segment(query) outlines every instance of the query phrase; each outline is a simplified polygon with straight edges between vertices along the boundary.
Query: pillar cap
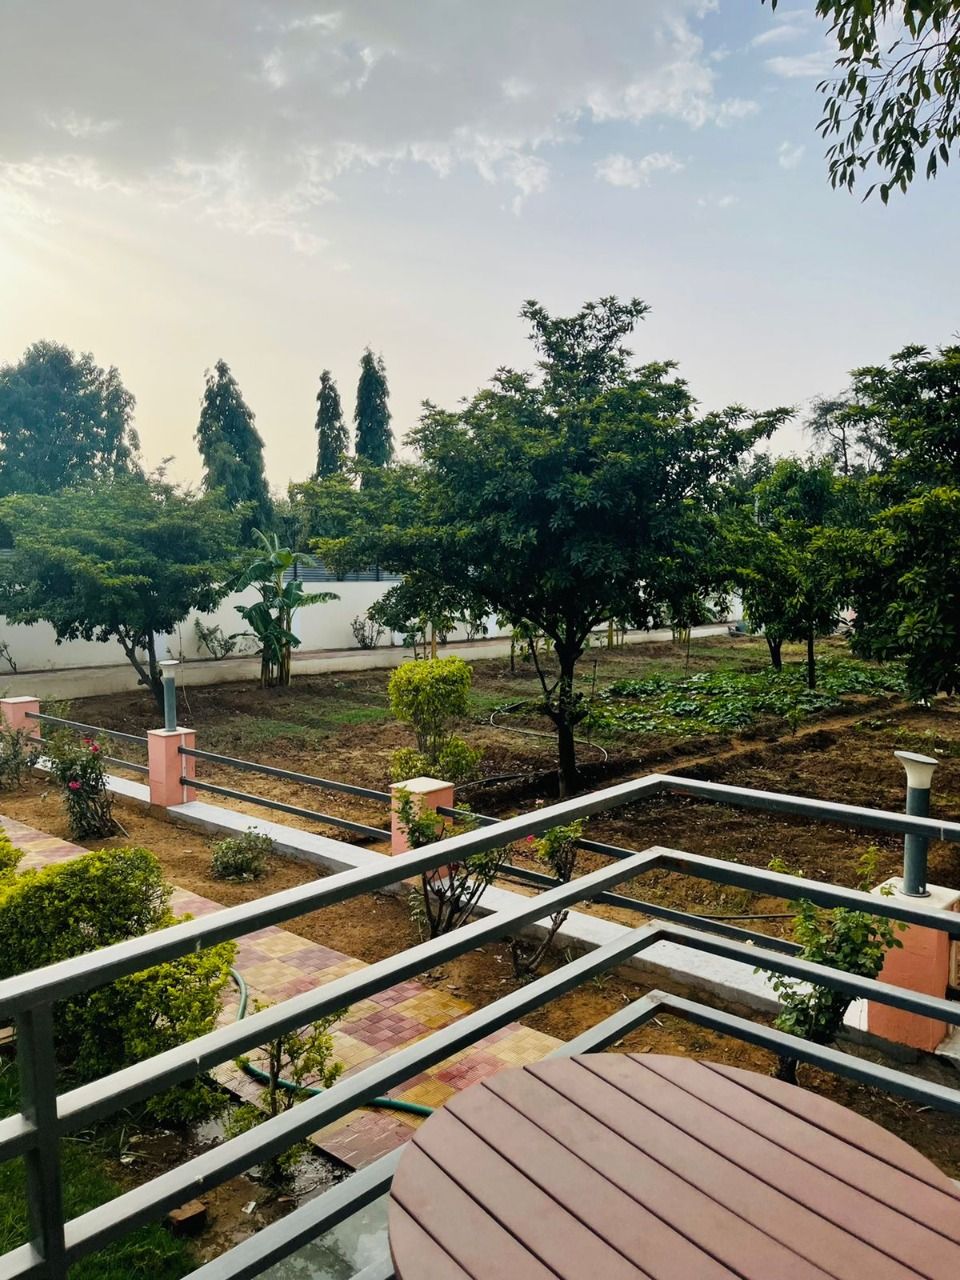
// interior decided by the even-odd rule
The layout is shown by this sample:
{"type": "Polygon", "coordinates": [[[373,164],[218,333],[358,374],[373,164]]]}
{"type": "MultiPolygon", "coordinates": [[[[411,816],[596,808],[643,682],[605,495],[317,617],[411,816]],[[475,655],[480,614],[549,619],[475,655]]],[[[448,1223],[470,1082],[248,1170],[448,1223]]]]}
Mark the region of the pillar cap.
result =
{"type": "Polygon", "coordinates": [[[424,776],[391,784],[391,790],[396,791],[402,790],[414,794],[427,794],[453,786],[449,782],[424,776]]]}
{"type": "Polygon", "coordinates": [[[922,790],[930,790],[933,774],[939,763],[937,759],[920,754],[904,751],[897,751],[893,753],[906,770],[908,786],[922,790]]]}

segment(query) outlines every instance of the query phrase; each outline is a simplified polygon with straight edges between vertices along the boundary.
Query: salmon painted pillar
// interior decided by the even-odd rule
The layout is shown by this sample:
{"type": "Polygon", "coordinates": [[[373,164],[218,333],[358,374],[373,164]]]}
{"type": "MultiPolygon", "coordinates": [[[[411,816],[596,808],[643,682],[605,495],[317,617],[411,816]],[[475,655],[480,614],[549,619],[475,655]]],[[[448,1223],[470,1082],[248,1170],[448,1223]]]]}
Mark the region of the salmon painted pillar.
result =
{"type": "Polygon", "coordinates": [[[193,757],[180,755],[180,748],[196,749],[195,731],[177,728],[170,730],[152,730],[147,733],[148,746],[149,792],[151,805],[167,808],[195,800],[196,792],[190,785],[181,782],[181,776],[191,778],[195,776],[196,762],[193,757]]]}
{"type": "MultiPolygon", "coordinates": [[[[879,981],[944,999],[950,980],[952,938],[942,930],[911,925],[897,935],[903,946],[889,950],[879,981]]],[[[947,1025],[939,1020],[905,1012],[887,1005],[869,1001],[867,1009],[867,1028],[870,1033],[892,1042],[933,1053],[948,1032],[947,1025]]],[[[902,893],[902,879],[894,877],[872,891],[902,902],[914,909],[937,911],[960,911],[960,892],[938,886],[926,885],[928,895],[922,899],[902,893]]]]}
{"type": "MultiPolygon", "coordinates": [[[[427,777],[420,777],[407,781],[391,784],[391,856],[407,852],[411,849],[406,829],[402,824],[398,813],[400,792],[410,793],[414,813],[418,815],[425,810],[431,809],[435,810],[439,807],[454,807],[454,784],[427,777]]],[[[438,819],[438,830],[443,819],[438,819]]]]}
{"type": "Polygon", "coordinates": [[[12,731],[23,730],[28,736],[36,738],[41,736],[39,721],[28,718],[28,715],[40,715],[40,699],[29,696],[0,698],[0,718],[8,729],[12,731]]]}

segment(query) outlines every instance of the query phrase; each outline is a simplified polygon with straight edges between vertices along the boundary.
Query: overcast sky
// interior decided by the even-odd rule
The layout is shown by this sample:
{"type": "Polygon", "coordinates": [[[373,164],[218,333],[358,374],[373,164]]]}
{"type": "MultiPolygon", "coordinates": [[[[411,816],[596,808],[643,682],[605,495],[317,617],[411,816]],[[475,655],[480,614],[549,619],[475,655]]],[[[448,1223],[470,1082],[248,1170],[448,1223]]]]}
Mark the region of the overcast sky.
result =
{"type": "MultiPolygon", "coordinates": [[[[0,363],[17,359],[30,341],[54,338],[117,367],[134,395],[147,462],[172,454],[179,479],[200,476],[193,439],[205,369],[224,357],[258,418],[273,486],[304,476],[312,467],[314,402],[320,370],[330,366],[351,412],[360,354],[367,343],[385,355],[397,432],[409,430],[425,397],[451,407],[504,363],[530,363],[518,306],[529,296],[562,314],[601,294],[639,295],[653,307],[634,341],[640,359],[674,358],[705,407],[738,401],[760,409],[839,390],[855,365],[879,362],[906,342],[942,343],[957,329],[956,173],[881,205],[829,189],[817,130],[817,82],[833,61],[813,0],[785,0],[774,15],[757,0],[351,0],[339,8],[273,0],[0,0],[0,363]]],[[[800,431],[786,432],[782,448],[802,446],[800,431]]]]}

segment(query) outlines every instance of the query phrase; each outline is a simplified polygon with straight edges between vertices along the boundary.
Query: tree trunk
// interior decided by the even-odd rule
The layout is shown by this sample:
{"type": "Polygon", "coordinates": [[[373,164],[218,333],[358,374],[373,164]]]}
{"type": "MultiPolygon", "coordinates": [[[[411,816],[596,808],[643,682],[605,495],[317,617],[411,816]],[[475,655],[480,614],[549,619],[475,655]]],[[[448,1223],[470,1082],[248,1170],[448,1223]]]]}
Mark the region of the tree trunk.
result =
{"type": "Polygon", "coordinates": [[[799,1063],[797,1058],[788,1056],[779,1056],[774,1074],[775,1078],[793,1085],[798,1085],[798,1079],[797,1072],[799,1063]]]}
{"type": "Polygon", "coordinates": [[[817,687],[815,646],[815,628],[810,624],[807,634],[807,682],[809,689],[813,690],[817,687]]]}
{"type": "Polygon", "coordinates": [[[557,706],[554,718],[557,727],[559,778],[559,796],[563,798],[576,793],[579,783],[576,758],[576,747],[571,717],[576,656],[558,651],[560,670],[557,706]]]}
{"type": "Polygon", "coordinates": [[[778,672],[782,671],[782,658],[781,654],[782,646],[782,639],[773,639],[767,634],[766,639],[773,669],[778,672]]]}

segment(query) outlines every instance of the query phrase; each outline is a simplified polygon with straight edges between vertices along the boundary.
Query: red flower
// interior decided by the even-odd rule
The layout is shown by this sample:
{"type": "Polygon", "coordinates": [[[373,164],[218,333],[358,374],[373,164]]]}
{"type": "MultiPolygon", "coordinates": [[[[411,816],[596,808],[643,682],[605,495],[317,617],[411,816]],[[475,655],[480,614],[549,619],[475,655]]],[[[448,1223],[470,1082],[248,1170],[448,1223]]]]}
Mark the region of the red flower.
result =
{"type": "Polygon", "coordinates": [[[77,780],[71,780],[68,784],[69,789],[73,791],[78,791],[81,787],[81,783],[77,780]]]}
{"type": "Polygon", "coordinates": [[[95,742],[89,742],[89,748],[92,753],[98,753],[101,749],[99,745],[95,742]]]}
{"type": "Polygon", "coordinates": [[[530,844],[534,843],[536,838],[532,833],[526,837],[526,843],[530,844]]]}

